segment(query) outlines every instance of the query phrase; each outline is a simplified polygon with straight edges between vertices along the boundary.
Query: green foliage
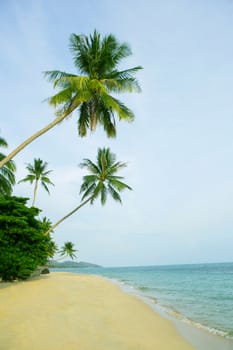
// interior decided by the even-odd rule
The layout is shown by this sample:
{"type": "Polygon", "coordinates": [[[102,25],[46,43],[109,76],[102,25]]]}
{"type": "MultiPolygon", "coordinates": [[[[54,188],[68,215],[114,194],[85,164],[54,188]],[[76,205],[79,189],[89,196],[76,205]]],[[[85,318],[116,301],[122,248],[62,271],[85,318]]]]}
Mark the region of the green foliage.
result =
{"type": "MultiPolygon", "coordinates": [[[[0,195],[4,195],[3,196],[7,195],[11,195],[13,188],[15,184],[15,177],[14,172],[15,174],[16,168],[15,163],[11,160],[5,164],[1,169],[0,167],[0,195]]],[[[8,147],[8,145],[5,139],[1,137],[0,138],[0,147],[4,147],[4,148],[8,147]]],[[[0,152],[0,161],[1,161],[5,158],[4,154],[0,152]]]]}
{"type": "Polygon", "coordinates": [[[65,257],[67,256],[71,258],[72,259],[76,258],[76,255],[75,254],[77,251],[74,246],[74,243],[73,243],[69,241],[67,241],[67,243],[66,241],[59,252],[61,256],[61,257],[65,257]]]}
{"type": "Polygon", "coordinates": [[[104,205],[107,200],[107,196],[110,195],[116,202],[122,203],[120,195],[121,192],[126,189],[132,190],[133,189],[122,181],[123,177],[114,175],[120,170],[128,165],[122,162],[116,161],[116,155],[111,152],[109,148],[103,148],[98,150],[97,158],[97,162],[95,163],[88,159],[84,159],[80,166],[81,167],[86,169],[90,174],[83,177],[83,182],[80,189],[80,194],[82,194],[82,203],[78,205],[78,206],[49,228],[44,234],[49,234],[53,230],[62,222],[78,211],[82,207],[89,202],[93,204],[96,199],[100,197],[101,204],[104,205]]]}
{"type": "Polygon", "coordinates": [[[87,135],[87,130],[95,131],[98,124],[102,125],[108,137],[116,137],[116,116],[121,120],[132,121],[134,118],[134,113],[125,105],[112,95],[122,93],[127,93],[140,92],[141,90],[135,75],[143,67],[139,66],[124,70],[119,70],[119,65],[121,61],[132,54],[131,50],[128,44],[124,43],[119,43],[115,37],[111,34],[103,37],[95,30],[93,34],[89,36],[72,34],[70,38],[70,47],[73,57],[73,61],[78,74],[67,73],[63,71],[49,71],[45,72],[45,76],[53,83],[54,87],[59,89],[58,93],[48,99],[49,103],[56,108],[59,107],[57,111],[57,115],[66,114],[67,116],[79,107],[78,130],[79,135],[83,137],[87,135]]]}
{"type": "Polygon", "coordinates": [[[34,193],[33,199],[32,206],[34,206],[37,193],[37,188],[39,181],[42,186],[47,192],[49,194],[48,184],[49,185],[54,185],[51,181],[48,176],[52,171],[53,170],[47,170],[48,164],[47,162],[43,162],[39,157],[38,159],[34,159],[34,160],[33,164],[28,163],[26,167],[28,171],[28,175],[23,179],[19,181],[19,183],[24,182],[30,182],[31,184],[35,182],[34,193]]]}
{"type": "Polygon", "coordinates": [[[131,190],[131,187],[121,181],[123,177],[114,175],[120,170],[128,165],[126,163],[118,162],[116,160],[116,155],[111,152],[109,148],[98,149],[97,162],[95,163],[88,159],[84,159],[80,166],[88,170],[89,174],[83,177],[83,182],[81,186],[80,193],[82,193],[82,200],[92,195],[91,203],[100,196],[102,206],[106,203],[108,193],[116,201],[121,202],[120,192],[121,192],[125,189],[131,190]]]}
{"type": "Polygon", "coordinates": [[[44,235],[43,226],[40,221],[34,218],[39,214],[40,210],[36,208],[29,208],[26,206],[27,198],[15,197],[1,197],[0,200],[0,277],[4,280],[24,279],[28,278],[35,269],[40,265],[44,265],[49,257],[54,254],[55,245],[49,235],[44,235]]]}

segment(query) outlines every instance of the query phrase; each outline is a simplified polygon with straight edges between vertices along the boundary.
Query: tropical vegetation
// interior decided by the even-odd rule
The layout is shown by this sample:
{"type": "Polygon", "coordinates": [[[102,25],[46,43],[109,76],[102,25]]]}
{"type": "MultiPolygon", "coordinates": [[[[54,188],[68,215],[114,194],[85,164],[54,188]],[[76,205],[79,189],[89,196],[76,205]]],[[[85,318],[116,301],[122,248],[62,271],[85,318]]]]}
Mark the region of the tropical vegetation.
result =
{"type": "Polygon", "coordinates": [[[93,34],[89,36],[72,34],[70,38],[70,47],[73,58],[74,65],[77,71],[77,74],[55,70],[45,72],[45,76],[53,83],[54,88],[59,88],[59,92],[47,100],[51,105],[59,108],[56,113],[56,117],[53,121],[30,137],[26,140],[0,162],[0,168],[4,165],[30,143],[55,126],[59,124],[73,112],[78,109],[79,113],[78,124],[78,132],[81,137],[86,136],[88,128],[93,132],[98,124],[102,125],[108,137],[116,137],[116,116],[121,120],[132,121],[134,118],[134,113],[122,102],[115,97],[116,94],[128,92],[129,93],[140,91],[140,86],[134,75],[143,67],[138,66],[124,70],[119,70],[119,66],[122,60],[128,57],[132,54],[131,50],[128,44],[124,43],[119,43],[115,37],[111,34],[103,37],[95,30],[93,34]]]}
{"type": "MultiPolygon", "coordinates": [[[[98,198],[103,206],[106,202],[109,195],[115,201],[121,203],[121,192],[126,189],[132,190],[117,173],[122,169],[126,167],[126,163],[119,162],[109,148],[99,148],[95,162],[85,158],[79,166],[89,172],[83,178],[80,190],[81,200],[78,206],[53,225],[46,216],[39,220],[38,216],[41,210],[35,207],[39,184],[49,193],[49,186],[54,185],[49,178],[51,172],[48,168],[48,163],[36,157],[32,164],[27,163],[28,175],[18,182],[28,182],[34,185],[32,203],[32,207],[27,206],[27,198],[12,196],[13,187],[16,182],[15,177],[16,165],[11,159],[33,141],[55,126],[59,124],[76,110],[78,114],[77,123],[78,135],[83,138],[89,131],[94,132],[98,126],[101,126],[108,137],[116,137],[116,120],[124,120],[129,122],[134,119],[134,113],[121,101],[116,96],[121,93],[127,93],[140,92],[140,87],[135,75],[142,67],[138,66],[123,70],[119,68],[123,60],[132,54],[128,44],[119,42],[112,34],[103,37],[95,30],[91,36],[72,34],[70,38],[70,47],[76,72],[72,73],[57,70],[44,72],[45,76],[53,85],[58,90],[55,95],[48,99],[49,104],[55,107],[56,119],[27,139],[7,156],[0,152],[0,280],[27,279],[36,268],[49,262],[56,252],[63,258],[67,256],[72,259],[76,258],[76,250],[73,243],[68,241],[59,249],[50,235],[58,225],[88,203],[93,204],[98,198]]],[[[0,147],[7,147],[7,142],[0,136],[0,147]]]]}
{"type": "Polygon", "coordinates": [[[76,258],[76,254],[74,254],[78,251],[75,248],[74,243],[73,243],[69,241],[68,241],[64,243],[60,251],[59,252],[59,253],[63,260],[64,257],[70,257],[72,259],[76,258]]]}
{"type": "Polygon", "coordinates": [[[125,168],[128,164],[116,161],[116,155],[111,152],[109,148],[99,148],[97,155],[97,159],[96,164],[89,159],[84,159],[80,166],[88,171],[89,174],[83,177],[83,182],[80,189],[80,194],[82,194],[81,203],[75,208],[61,219],[54,224],[46,233],[47,235],[53,230],[61,223],[76,212],[82,207],[89,202],[93,204],[95,200],[99,197],[102,205],[106,204],[107,196],[109,195],[116,201],[122,203],[121,199],[120,194],[123,190],[127,189],[131,190],[131,187],[126,184],[122,181],[123,177],[115,175],[120,169],[125,168]]]}
{"type": "Polygon", "coordinates": [[[28,174],[26,177],[19,181],[19,183],[24,182],[30,182],[31,184],[35,183],[34,186],[33,198],[32,203],[32,207],[34,207],[39,183],[40,183],[43,188],[44,188],[49,195],[49,190],[48,186],[51,185],[55,186],[54,185],[51,181],[48,176],[52,171],[53,170],[47,170],[48,164],[49,163],[42,161],[39,157],[38,159],[34,159],[34,160],[33,164],[27,164],[26,169],[28,170],[28,174]]]}
{"type": "Polygon", "coordinates": [[[37,218],[40,210],[34,207],[30,208],[26,206],[27,200],[26,198],[18,197],[4,197],[0,197],[0,252],[0,278],[5,281],[11,281],[15,279],[27,279],[37,267],[46,263],[49,257],[53,256],[55,252],[55,244],[51,239],[50,235],[45,235],[41,223],[37,218]]]}
{"type": "MultiPolygon", "coordinates": [[[[11,195],[13,190],[13,186],[15,185],[15,176],[16,166],[14,162],[15,161],[10,160],[1,168],[0,169],[0,195],[7,196],[11,195]]],[[[0,147],[8,148],[7,147],[9,146],[4,138],[0,137],[0,147]]],[[[2,161],[5,157],[5,156],[1,151],[0,153],[0,161],[2,161]]]]}

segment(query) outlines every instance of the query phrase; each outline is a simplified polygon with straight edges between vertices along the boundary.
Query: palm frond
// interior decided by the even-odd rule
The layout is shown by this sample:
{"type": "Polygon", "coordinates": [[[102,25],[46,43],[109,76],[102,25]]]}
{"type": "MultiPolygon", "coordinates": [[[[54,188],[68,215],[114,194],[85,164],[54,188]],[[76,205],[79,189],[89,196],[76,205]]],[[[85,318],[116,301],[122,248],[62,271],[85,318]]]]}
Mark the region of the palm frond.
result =
{"type": "Polygon", "coordinates": [[[70,87],[66,88],[67,89],[62,90],[56,94],[47,99],[48,103],[53,106],[56,107],[61,104],[63,104],[65,103],[72,98],[72,91],[70,87]]]}
{"type": "MultiPolygon", "coordinates": [[[[54,71],[47,71],[43,72],[44,77],[50,82],[54,82],[61,79],[62,78],[67,77],[71,77],[76,75],[69,73],[67,73],[62,71],[56,70],[52,70],[54,71]]],[[[54,88],[56,86],[55,84],[54,88]]]]}
{"type": "Polygon", "coordinates": [[[110,175],[115,174],[117,172],[121,169],[125,168],[126,166],[127,168],[127,163],[117,162],[113,164],[112,164],[110,168],[109,166],[108,173],[110,175]]]}
{"type": "Polygon", "coordinates": [[[89,58],[90,60],[88,53],[89,49],[88,45],[90,47],[88,37],[84,35],[77,35],[73,33],[70,37],[70,49],[73,54],[73,60],[76,67],[80,72],[85,73],[89,73],[89,58]]]}
{"type": "MultiPolygon", "coordinates": [[[[12,160],[8,161],[5,165],[4,168],[7,168],[9,170],[14,173],[16,170],[16,166],[14,161],[12,160]]],[[[5,157],[6,156],[2,153],[0,153],[0,161],[2,161],[5,157]]],[[[1,169],[4,169],[2,168],[0,168],[0,170],[1,172],[1,169]]]]}
{"type": "Polygon", "coordinates": [[[112,176],[109,180],[109,184],[113,187],[115,188],[120,192],[127,188],[127,189],[132,190],[132,188],[126,184],[118,180],[113,178],[112,176]]]}
{"type": "Polygon", "coordinates": [[[18,182],[18,183],[25,182],[30,182],[32,184],[36,179],[35,175],[32,175],[30,174],[28,175],[23,179],[18,182]]]}
{"type": "Polygon", "coordinates": [[[53,182],[46,176],[42,175],[44,176],[41,176],[41,182],[46,183],[44,184],[48,184],[54,186],[55,186],[53,182]]]}
{"type": "Polygon", "coordinates": [[[8,145],[7,142],[4,138],[0,137],[0,146],[5,148],[9,146],[8,145]]]}
{"type": "Polygon", "coordinates": [[[130,93],[136,92],[137,93],[142,91],[138,82],[135,78],[126,78],[122,79],[118,78],[119,79],[113,78],[109,79],[103,79],[102,78],[101,83],[107,88],[108,92],[123,93],[127,92],[130,93]]]}
{"type": "Polygon", "coordinates": [[[107,79],[121,79],[119,80],[126,79],[135,79],[134,75],[140,70],[144,69],[143,68],[142,66],[135,66],[135,67],[120,71],[116,70],[113,70],[107,75],[106,76],[107,79]]]}
{"type": "Polygon", "coordinates": [[[101,191],[100,189],[101,203],[103,205],[105,205],[107,198],[107,194],[108,192],[106,187],[102,182],[101,185],[101,191]]]}
{"type": "Polygon", "coordinates": [[[76,93],[76,95],[73,95],[71,99],[64,103],[60,109],[56,111],[56,115],[59,116],[63,114],[66,114],[67,117],[71,115],[71,113],[85,101],[89,99],[90,97],[90,95],[88,91],[84,91],[86,92],[76,93]]]}
{"type": "MultiPolygon", "coordinates": [[[[47,171],[43,171],[43,176],[47,176],[48,175],[52,172],[53,172],[53,170],[49,170],[47,171]]],[[[47,165],[46,166],[47,168],[47,165]]]]}
{"type": "Polygon", "coordinates": [[[116,190],[109,184],[108,185],[108,190],[114,200],[122,204],[122,201],[120,196],[116,190]]]}
{"type": "Polygon", "coordinates": [[[78,121],[78,132],[81,137],[82,137],[86,136],[88,128],[89,128],[89,121],[88,106],[86,102],[85,102],[81,104],[80,111],[80,115],[78,121]]]}
{"type": "MultiPolygon", "coordinates": [[[[80,189],[80,193],[83,193],[81,200],[83,201],[86,198],[91,195],[93,195],[94,198],[94,193],[96,188],[96,184],[95,183],[91,184],[93,185],[87,186],[83,184],[80,189]]],[[[92,204],[92,201],[91,202],[92,204]]]]}
{"type": "Polygon", "coordinates": [[[101,94],[101,98],[106,107],[112,109],[118,116],[120,120],[122,119],[128,121],[133,121],[134,117],[134,113],[120,101],[113,97],[107,94],[101,94]]]}
{"type": "Polygon", "coordinates": [[[98,174],[100,173],[100,169],[99,169],[98,165],[95,164],[95,163],[88,159],[83,159],[83,161],[84,162],[80,163],[80,168],[84,168],[88,170],[89,172],[94,174],[98,174]]]}
{"type": "Polygon", "coordinates": [[[111,70],[118,65],[121,60],[131,55],[132,53],[130,48],[128,44],[124,43],[120,44],[117,40],[114,35],[110,34],[110,35],[105,36],[102,41],[102,48],[101,52],[102,54],[101,58],[102,58],[101,62],[102,61],[106,62],[105,72],[111,70]]]}
{"type": "Polygon", "coordinates": [[[59,86],[63,88],[64,87],[70,87],[73,91],[77,92],[76,91],[88,89],[88,86],[90,82],[90,78],[86,76],[80,76],[75,75],[71,76],[68,76],[60,78],[55,81],[55,88],[56,86],[60,87],[59,86]]]}
{"type": "Polygon", "coordinates": [[[50,194],[49,188],[48,187],[44,181],[42,182],[41,180],[41,184],[44,189],[45,189],[48,194],[50,194]]]}
{"type": "Polygon", "coordinates": [[[11,184],[12,185],[16,184],[15,183],[15,177],[13,171],[6,166],[4,168],[3,166],[0,170],[1,175],[7,179],[11,184]]]}
{"type": "Polygon", "coordinates": [[[8,178],[7,178],[0,173],[0,194],[3,195],[9,195],[7,196],[11,195],[12,191],[12,185],[8,178]]]}
{"type": "Polygon", "coordinates": [[[91,204],[93,204],[94,200],[98,198],[101,193],[103,185],[103,183],[99,181],[96,185],[94,190],[93,193],[93,198],[92,196],[91,204]]]}

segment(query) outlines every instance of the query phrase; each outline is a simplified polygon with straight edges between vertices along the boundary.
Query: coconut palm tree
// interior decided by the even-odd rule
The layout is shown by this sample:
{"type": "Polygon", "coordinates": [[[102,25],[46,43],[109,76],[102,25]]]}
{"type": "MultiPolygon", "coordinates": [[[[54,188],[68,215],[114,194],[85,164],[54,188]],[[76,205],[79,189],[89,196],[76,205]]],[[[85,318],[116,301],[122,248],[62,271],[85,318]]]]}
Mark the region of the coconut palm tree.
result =
{"type": "Polygon", "coordinates": [[[47,162],[43,162],[39,157],[38,159],[34,159],[34,163],[32,164],[28,163],[26,167],[29,173],[25,178],[19,181],[19,183],[24,182],[30,182],[31,184],[35,182],[33,198],[32,205],[33,208],[34,206],[36,197],[38,189],[39,182],[45,190],[49,193],[48,185],[54,185],[51,181],[48,176],[51,172],[53,170],[47,170],[48,163],[47,162]]]}
{"type": "MultiPolygon", "coordinates": [[[[12,192],[13,188],[15,184],[15,177],[14,172],[15,174],[16,168],[15,163],[11,160],[10,160],[1,168],[0,169],[0,195],[6,195],[10,196],[12,192]]],[[[0,138],[0,147],[4,147],[4,148],[8,147],[8,145],[5,139],[1,137],[0,138]]],[[[4,159],[5,155],[4,154],[0,152],[0,161],[4,159]]]]}
{"type": "Polygon", "coordinates": [[[88,159],[84,159],[80,166],[88,170],[89,174],[83,177],[83,182],[80,189],[80,194],[82,194],[81,203],[73,210],[66,215],[51,227],[46,233],[47,235],[58,226],[62,222],[76,212],[82,207],[89,202],[93,204],[95,200],[99,197],[102,205],[106,203],[108,193],[115,201],[122,203],[121,201],[120,192],[126,189],[131,190],[131,187],[121,181],[124,178],[122,177],[114,175],[122,168],[126,167],[126,163],[117,162],[115,154],[111,152],[109,148],[98,149],[97,160],[96,164],[88,159]]]}
{"type": "Polygon", "coordinates": [[[119,43],[115,37],[111,34],[103,37],[95,30],[93,34],[89,36],[72,34],[70,38],[70,47],[73,57],[73,61],[78,74],[62,72],[57,70],[45,72],[45,76],[52,82],[55,88],[59,88],[59,92],[47,100],[51,105],[59,108],[56,113],[56,117],[53,121],[30,137],[26,140],[13,151],[0,163],[0,167],[4,165],[8,160],[12,158],[31,142],[55,126],[59,124],[71,114],[77,107],[79,111],[78,126],[78,132],[81,137],[86,136],[88,128],[93,132],[98,124],[102,125],[108,137],[116,137],[116,115],[121,120],[132,121],[134,118],[134,113],[113,95],[127,92],[131,93],[140,91],[140,87],[135,77],[135,73],[143,68],[139,66],[124,70],[119,70],[119,65],[123,59],[131,55],[131,51],[129,45],[125,43],[119,43]]]}
{"type": "Polygon", "coordinates": [[[67,256],[71,258],[72,259],[76,258],[75,252],[76,254],[77,250],[75,249],[74,248],[74,243],[73,243],[69,241],[68,241],[66,242],[65,242],[60,251],[59,252],[59,253],[61,256],[63,258],[67,256]]]}

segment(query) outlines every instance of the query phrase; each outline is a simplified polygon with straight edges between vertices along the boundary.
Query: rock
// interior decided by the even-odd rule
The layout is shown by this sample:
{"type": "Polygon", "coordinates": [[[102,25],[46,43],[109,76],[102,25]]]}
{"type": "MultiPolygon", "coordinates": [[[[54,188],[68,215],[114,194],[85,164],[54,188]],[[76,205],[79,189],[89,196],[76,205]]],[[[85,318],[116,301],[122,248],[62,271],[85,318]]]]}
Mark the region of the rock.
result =
{"type": "Polygon", "coordinates": [[[48,268],[46,267],[41,270],[41,274],[49,274],[50,272],[48,268]]]}

